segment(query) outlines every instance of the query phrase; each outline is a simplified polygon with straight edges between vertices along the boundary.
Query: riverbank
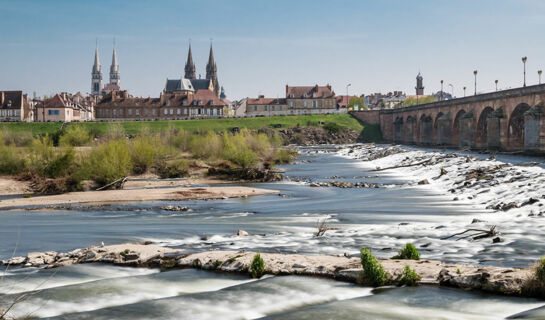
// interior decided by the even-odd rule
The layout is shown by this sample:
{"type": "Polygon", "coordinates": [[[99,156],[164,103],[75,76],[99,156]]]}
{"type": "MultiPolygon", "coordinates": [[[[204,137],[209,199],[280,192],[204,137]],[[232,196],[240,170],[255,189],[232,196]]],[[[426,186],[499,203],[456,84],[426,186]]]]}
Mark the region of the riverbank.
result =
{"type": "MultiPolygon", "coordinates": [[[[128,243],[108,246],[103,245],[74,250],[66,253],[44,252],[29,253],[26,257],[14,257],[7,261],[3,261],[3,265],[48,268],[53,268],[82,263],[104,263],[124,266],[167,269],[178,268],[193,268],[232,273],[247,273],[255,252],[243,251],[223,251],[219,250],[194,253],[148,244],[128,243]]],[[[510,268],[486,266],[477,266],[462,264],[451,264],[430,260],[410,260],[378,259],[386,272],[396,283],[407,265],[421,277],[419,284],[425,285],[442,286],[481,291],[504,295],[521,296],[540,296],[537,292],[527,290],[534,271],[529,268],[510,268]]],[[[359,258],[339,256],[261,253],[265,266],[265,273],[277,275],[292,275],[313,276],[357,283],[366,281],[362,277],[362,268],[359,258]]],[[[232,237],[246,236],[245,232],[240,231],[232,237]]]]}
{"type": "Polygon", "coordinates": [[[28,209],[45,208],[53,206],[70,205],[80,205],[95,206],[107,204],[152,201],[175,201],[198,200],[224,199],[238,197],[244,197],[276,193],[278,192],[274,190],[262,189],[239,186],[213,186],[211,187],[182,187],[162,188],[140,189],[131,189],[100,191],[73,192],[57,195],[49,195],[20,198],[7,199],[0,201],[0,209],[28,209]]]}

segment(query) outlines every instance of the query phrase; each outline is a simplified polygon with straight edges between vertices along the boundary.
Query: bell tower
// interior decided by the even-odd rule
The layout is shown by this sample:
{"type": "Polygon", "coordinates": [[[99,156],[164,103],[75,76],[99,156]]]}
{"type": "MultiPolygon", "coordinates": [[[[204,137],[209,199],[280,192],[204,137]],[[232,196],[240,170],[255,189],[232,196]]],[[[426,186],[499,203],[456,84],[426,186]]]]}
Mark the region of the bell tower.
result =
{"type": "Polygon", "coordinates": [[[416,78],[416,88],[415,86],[416,91],[416,95],[418,96],[420,95],[424,95],[423,77],[422,76],[420,72],[419,72],[416,78]]]}
{"type": "Polygon", "coordinates": [[[95,53],[94,64],[92,70],[92,75],[91,94],[96,96],[101,94],[102,86],[102,75],[100,62],[98,50],[98,43],[96,44],[95,53]]]}
{"type": "Polygon", "coordinates": [[[115,44],[115,39],[114,41],[112,59],[112,63],[110,69],[110,84],[116,85],[120,88],[120,72],[117,59],[116,49],[115,44]]]}
{"type": "Polygon", "coordinates": [[[217,68],[214,57],[212,45],[211,43],[208,63],[206,67],[206,79],[208,79],[212,81],[214,88],[214,92],[219,98],[220,92],[220,88],[219,83],[217,77],[217,68]]]}

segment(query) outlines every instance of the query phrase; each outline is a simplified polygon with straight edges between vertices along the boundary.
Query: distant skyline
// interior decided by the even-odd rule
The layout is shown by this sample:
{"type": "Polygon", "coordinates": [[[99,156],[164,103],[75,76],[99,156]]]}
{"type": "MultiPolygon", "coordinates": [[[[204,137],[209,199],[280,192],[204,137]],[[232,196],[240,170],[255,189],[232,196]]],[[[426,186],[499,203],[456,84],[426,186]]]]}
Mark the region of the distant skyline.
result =
{"type": "Polygon", "coordinates": [[[452,83],[455,96],[463,96],[462,86],[466,86],[468,95],[473,94],[473,70],[478,70],[477,83],[479,93],[494,91],[496,78],[500,89],[523,86],[523,66],[521,57],[527,56],[527,85],[538,83],[537,69],[545,69],[545,42],[541,33],[545,28],[545,2],[538,0],[469,0],[453,1],[435,0],[407,1],[397,0],[375,1],[349,0],[328,1],[314,0],[228,0],[174,1],[114,0],[78,1],[62,0],[0,0],[0,90],[22,89],[26,93],[51,94],[63,91],[89,93],[91,86],[91,71],[97,38],[104,81],[108,82],[114,36],[121,74],[121,87],[136,96],[159,96],[168,78],[180,78],[183,74],[190,39],[198,75],[204,76],[210,42],[212,38],[220,85],[225,87],[228,98],[235,99],[262,94],[271,97],[284,97],[286,84],[297,85],[331,84],[338,95],[346,95],[346,85],[350,83],[349,94],[367,94],[399,90],[411,95],[415,93],[415,79],[418,72],[423,74],[426,95],[440,90],[440,80],[444,80],[444,90],[450,93],[452,83]]]}

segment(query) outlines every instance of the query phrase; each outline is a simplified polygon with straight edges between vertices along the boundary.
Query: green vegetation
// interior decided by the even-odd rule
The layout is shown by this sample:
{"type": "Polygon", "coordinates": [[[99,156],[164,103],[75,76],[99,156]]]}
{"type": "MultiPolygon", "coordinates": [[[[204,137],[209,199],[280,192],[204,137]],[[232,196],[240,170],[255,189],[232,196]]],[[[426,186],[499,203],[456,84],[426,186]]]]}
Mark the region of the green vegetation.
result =
{"type": "Polygon", "coordinates": [[[161,161],[155,164],[154,168],[156,173],[163,179],[170,178],[179,178],[188,176],[189,172],[189,161],[186,159],[181,159],[179,160],[174,160],[170,162],[165,161],[161,161]]]}
{"type": "Polygon", "coordinates": [[[461,270],[458,268],[457,267],[456,273],[459,275],[461,275],[461,270]]]}
{"type": "Polygon", "coordinates": [[[131,155],[129,147],[126,141],[122,140],[113,140],[95,147],[90,153],[87,161],[89,172],[88,176],[97,183],[102,186],[106,185],[128,175],[133,169],[133,164],[131,160],[131,155]]]}
{"type": "Polygon", "coordinates": [[[402,249],[398,251],[398,255],[395,256],[391,259],[400,259],[415,260],[419,260],[420,258],[420,254],[419,252],[413,244],[409,243],[407,243],[402,249]]]}
{"type": "Polygon", "coordinates": [[[405,285],[410,286],[416,286],[421,278],[421,276],[416,273],[416,271],[410,268],[409,265],[406,265],[402,274],[399,280],[398,285],[399,286],[405,285]]]}
{"type": "MultiPolygon", "coordinates": [[[[67,129],[71,127],[84,127],[91,135],[100,136],[110,133],[114,124],[123,129],[124,133],[133,135],[141,133],[141,128],[146,127],[153,133],[157,133],[171,129],[175,129],[184,130],[189,132],[224,131],[229,131],[235,127],[256,130],[268,128],[274,128],[274,125],[280,124],[282,128],[286,128],[309,125],[314,126],[321,126],[320,123],[334,122],[342,126],[356,131],[360,131],[364,128],[356,119],[347,114],[284,116],[270,117],[242,118],[230,118],[174,121],[161,120],[157,121],[132,121],[112,123],[110,122],[91,122],[69,123],[67,129]]],[[[0,124],[0,129],[4,128],[19,134],[29,132],[34,136],[39,135],[52,134],[60,130],[62,123],[50,122],[42,123],[4,123],[0,124]]]]}
{"type": "Polygon", "coordinates": [[[350,101],[349,102],[349,107],[348,105],[349,110],[354,110],[354,106],[358,106],[358,110],[360,111],[363,110],[367,110],[367,108],[364,104],[364,99],[361,97],[351,97],[350,101]]]}
{"type": "Polygon", "coordinates": [[[84,146],[88,144],[93,139],[86,128],[79,126],[69,126],[65,131],[59,138],[59,146],[84,146]]]}
{"type": "Polygon", "coordinates": [[[363,279],[364,283],[377,287],[386,284],[388,281],[388,277],[383,267],[372,254],[370,250],[366,248],[361,248],[361,262],[363,269],[363,279]]]}
{"type": "Polygon", "coordinates": [[[545,257],[544,257],[540,259],[535,268],[535,270],[536,280],[543,286],[545,286],[545,257]]]}
{"type": "Polygon", "coordinates": [[[261,257],[259,253],[256,253],[254,256],[250,266],[249,270],[253,278],[261,278],[264,273],[265,265],[264,261],[261,257]]]}
{"type": "Polygon", "coordinates": [[[424,96],[418,97],[418,99],[415,98],[417,97],[412,97],[408,98],[402,103],[395,107],[407,107],[415,105],[430,103],[435,102],[437,101],[434,96],[430,95],[428,96],[424,96]]]}

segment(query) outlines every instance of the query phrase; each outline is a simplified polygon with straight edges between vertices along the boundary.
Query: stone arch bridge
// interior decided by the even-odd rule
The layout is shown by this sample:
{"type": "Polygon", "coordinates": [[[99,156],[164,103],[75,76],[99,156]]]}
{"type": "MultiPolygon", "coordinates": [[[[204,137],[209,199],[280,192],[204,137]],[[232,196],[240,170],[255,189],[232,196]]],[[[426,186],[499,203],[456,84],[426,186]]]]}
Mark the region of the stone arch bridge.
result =
{"type": "Polygon", "coordinates": [[[384,140],[395,143],[420,145],[424,146],[469,147],[473,149],[483,149],[513,151],[545,152],[545,84],[506,90],[403,108],[394,109],[351,112],[353,116],[367,123],[380,125],[384,140]]]}

